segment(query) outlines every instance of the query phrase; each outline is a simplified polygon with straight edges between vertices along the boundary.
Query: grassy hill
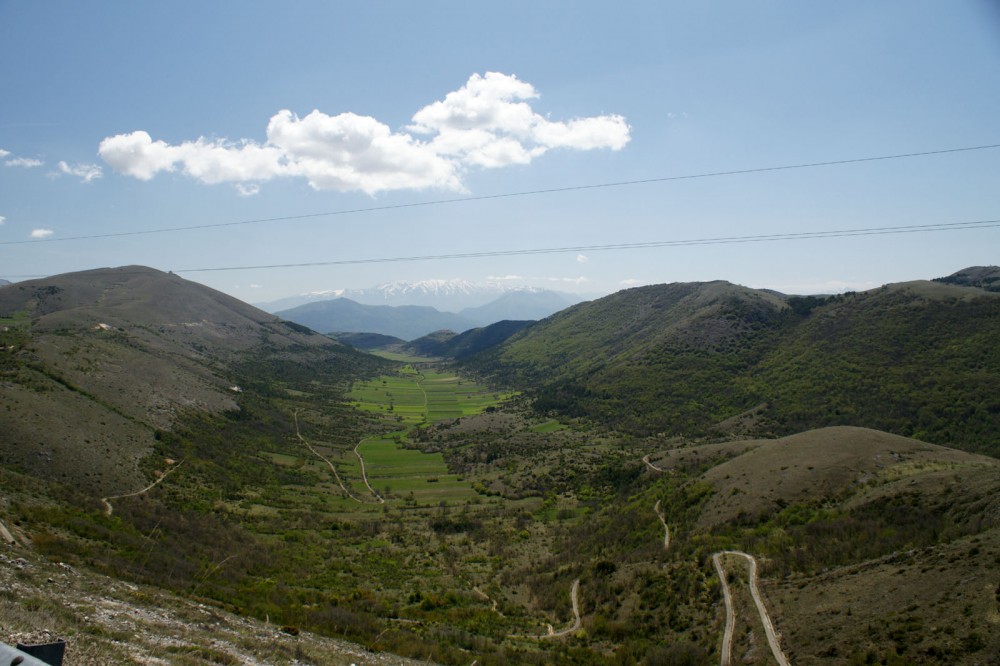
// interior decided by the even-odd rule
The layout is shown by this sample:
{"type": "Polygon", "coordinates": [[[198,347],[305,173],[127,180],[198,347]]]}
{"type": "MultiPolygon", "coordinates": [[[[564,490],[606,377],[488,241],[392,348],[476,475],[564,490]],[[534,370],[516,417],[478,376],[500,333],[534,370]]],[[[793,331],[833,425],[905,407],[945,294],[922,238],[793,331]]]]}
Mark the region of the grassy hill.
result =
{"type": "Polygon", "coordinates": [[[134,266],[88,271],[23,282],[0,288],[0,380],[3,386],[4,409],[0,411],[0,429],[3,433],[2,462],[36,474],[109,491],[134,487],[141,461],[152,452],[159,431],[172,430],[179,420],[193,414],[219,414],[240,410],[244,390],[254,383],[252,367],[262,364],[295,366],[318,364],[341,376],[373,371],[378,362],[296,324],[279,319],[219,292],[149,268],[134,266]]]}
{"type": "Polygon", "coordinates": [[[539,410],[553,409],[568,415],[587,415],[636,434],[727,434],[726,424],[740,423],[741,434],[785,434],[828,425],[866,426],[977,451],[1000,453],[1000,353],[993,341],[1000,338],[1000,296],[977,288],[926,282],[893,285],[863,293],[828,297],[789,297],[718,282],[663,285],[629,290],[569,309],[522,332],[499,347],[471,359],[468,367],[502,380],[535,386],[539,410]]]}
{"type": "Polygon", "coordinates": [[[479,328],[471,329],[457,334],[451,331],[439,331],[410,342],[403,346],[407,350],[423,356],[457,359],[462,359],[495,347],[515,334],[531,325],[533,321],[522,321],[504,320],[479,328]]]}
{"type": "MultiPolygon", "coordinates": [[[[436,361],[383,362],[170,274],[129,267],[0,288],[4,335],[0,383],[0,524],[0,578],[15,614],[0,617],[4,639],[45,638],[28,624],[41,624],[67,637],[76,663],[401,663],[388,652],[446,664],[719,664],[726,613],[713,555],[735,549],[757,558],[764,603],[794,664],[985,664],[1000,660],[1000,603],[996,575],[1000,551],[1000,461],[901,435],[903,427],[993,440],[996,297],[974,287],[916,282],[842,297],[786,297],[718,282],[641,288],[571,308],[537,325],[467,339],[472,346],[511,336],[475,361],[509,380],[531,382],[538,399],[484,385],[436,361]],[[858,426],[883,418],[895,433],[858,426]],[[351,640],[365,649],[324,641],[319,635],[351,640]]],[[[736,608],[735,663],[770,663],[742,559],[726,557],[724,567],[736,608]]]]}

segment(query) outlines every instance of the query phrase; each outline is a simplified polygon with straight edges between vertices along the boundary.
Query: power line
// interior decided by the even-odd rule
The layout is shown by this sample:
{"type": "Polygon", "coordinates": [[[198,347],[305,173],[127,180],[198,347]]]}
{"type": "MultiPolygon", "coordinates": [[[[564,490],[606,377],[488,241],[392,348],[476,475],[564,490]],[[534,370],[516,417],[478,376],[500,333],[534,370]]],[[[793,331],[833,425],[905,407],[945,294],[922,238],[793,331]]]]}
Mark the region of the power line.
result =
{"type": "Polygon", "coordinates": [[[361,264],[407,262],[490,257],[626,250],[704,245],[725,244],[832,238],[869,235],[879,235],[942,231],[952,231],[1000,227],[1000,219],[968,222],[864,228],[778,234],[643,242],[561,247],[505,250],[384,258],[351,259],[298,263],[263,265],[198,268],[175,270],[176,274],[181,273],[314,267],[361,264]]]}
{"type": "MultiPolygon", "coordinates": [[[[810,240],[847,237],[970,230],[1000,228],[1000,219],[978,221],[861,228],[805,232],[655,241],[542,248],[536,248],[393,257],[333,260],[314,262],[180,269],[171,272],[184,273],[299,268],[365,264],[430,261],[457,259],[552,254],[578,252],[620,251],[629,250],[692,246],[771,242],[797,240],[810,240]]],[[[13,279],[30,279],[48,277],[43,275],[7,275],[13,279]]]]}
{"type": "Polygon", "coordinates": [[[61,242],[158,234],[308,219],[423,207],[570,192],[719,177],[844,165],[986,150],[1000,148],[1000,144],[983,145],[928,151],[827,161],[672,176],[645,179],[534,190],[387,205],[304,214],[165,228],[75,236],[13,241],[0,241],[0,245],[61,242]]]}

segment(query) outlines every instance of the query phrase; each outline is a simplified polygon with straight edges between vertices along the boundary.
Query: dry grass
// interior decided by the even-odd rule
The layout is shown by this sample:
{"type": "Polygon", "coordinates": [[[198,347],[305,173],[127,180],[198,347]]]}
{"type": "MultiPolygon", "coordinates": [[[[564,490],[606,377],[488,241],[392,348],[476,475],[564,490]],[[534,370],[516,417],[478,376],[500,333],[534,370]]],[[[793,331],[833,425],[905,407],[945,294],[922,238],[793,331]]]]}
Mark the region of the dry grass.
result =
{"type": "Polygon", "coordinates": [[[880,485],[906,475],[910,476],[907,483],[943,467],[954,469],[965,468],[996,477],[1000,472],[1000,461],[873,430],[846,426],[820,429],[775,440],[759,440],[706,446],[672,452],[671,459],[683,460],[682,456],[707,459],[729,455],[734,457],[710,469],[703,477],[717,490],[700,517],[699,526],[707,528],[734,520],[741,515],[758,516],[772,513],[778,507],[797,502],[820,502],[837,498],[844,499],[846,494],[865,495],[876,492],[880,485]]]}
{"type": "Polygon", "coordinates": [[[173,596],[155,588],[131,584],[41,559],[19,545],[0,555],[0,642],[42,643],[60,639],[67,640],[66,666],[104,666],[108,664],[179,665],[222,664],[257,666],[292,664],[342,665],[353,664],[403,665],[423,663],[393,655],[372,653],[359,645],[302,632],[293,635],[276,626],[237,616],[212,606],[173,596]]]}

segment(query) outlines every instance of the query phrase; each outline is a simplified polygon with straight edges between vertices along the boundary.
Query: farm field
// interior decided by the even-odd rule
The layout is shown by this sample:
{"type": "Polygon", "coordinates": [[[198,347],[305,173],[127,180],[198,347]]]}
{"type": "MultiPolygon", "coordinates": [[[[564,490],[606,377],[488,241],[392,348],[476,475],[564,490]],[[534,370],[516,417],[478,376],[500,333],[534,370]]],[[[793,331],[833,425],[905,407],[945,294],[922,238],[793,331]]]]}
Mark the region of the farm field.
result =
{"type": "Polygon", "coordinates": [[[396,375],[385,375],[371,381],[357,384],[348,396],[357,408],[367,411],[380,413],[388,419],[406,426],[437,423],[441,421],[480,413],[514,394],[499,393],[449,372],[439,372],[410,364],[404,366],[396,375]]]}

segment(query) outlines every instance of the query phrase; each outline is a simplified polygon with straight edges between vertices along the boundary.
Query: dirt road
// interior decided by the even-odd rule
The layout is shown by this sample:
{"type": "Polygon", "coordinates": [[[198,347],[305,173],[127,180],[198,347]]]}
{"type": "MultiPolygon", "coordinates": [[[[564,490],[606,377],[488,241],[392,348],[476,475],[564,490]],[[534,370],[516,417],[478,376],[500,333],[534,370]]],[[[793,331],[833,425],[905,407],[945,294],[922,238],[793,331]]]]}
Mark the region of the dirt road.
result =
{"type": "Polygon", "coordinates": [[[669,549],[670,541],[670,531],[664,515],[661,509],[661,501],[658,499],[654,507],[654,511],[663,525],[665,532],[664,541],[663,545],[665,551],[669,549]]]}
{"type": "Polygon", "coordinates": [[[364,460],[359,451],[359,447],[366,440],[362,439],[353,450],[358,459],[360,464],[361,475],[366,486],[379,503],[384,503],[384,499],[379,495],[371,485],[368,479],[364,460]]]}
{"type": "Polygon", "coordinates": [[[648,467],[654,471],[661,472],[666,472],[667,470],[658,467],[650,462],[650,454],[646,454],[642,459],[642,460],[648,467]]]}
{"type": "Polygon", "coordinates": [[[548,626],[548,633],[540,638],[558,638],[572,634],[580,630],[582,623],[579,609],[578,592],[579,592],[580,580],[576,579],[573,584],[571,590],[571,597],[574,620],[573,624],[568,628],[558,632],[557,633],[551,625],[548,626]]]}
{"type": "Polygon", "coordinates": [[[722,556],[728,555],[742,557],[748,561],[750,571],[749,582],[750,592],[756,606],[772,653],[777,663],[781,666],[789,666],[789,662],[781,649],[778,636],[761,597],[758,584],[758,567],[756,559],[749,554],[739,551],[721,551],[713,555],[713,563],[719,576],[720,582],[722,587],[727,616],[721,652],[721,666],[729,666],[731,659],[732,638],[735,621],[735,614],[732,599],[725,572],[721,562],[722,556]]]}
{"type": "Polygon", "coordinates": [[[301,435],[299,428],[299,424],[297,416],[298,409],[293,414],[297,438],[317,457],[324,461],[330,468],[338,484],[346,496],[355,501],[363,504],[364,502],[352,494],[344,484],[336,468],[331,461],[326,458],[310,445],[308,441],[301,435]]]}
{"type": "Polygon", "coordinates": [[[144,488],[135,492],[114,496],[103,497],[101,500],[104,506],[104,514],[109,517],[112,516],[113,510],[110,500],[115,499],[119,499],[136,496],[146,493],[165,479],[168,475],[182,464],[183,461],[170,466],[159,478],[144,488]]]}

